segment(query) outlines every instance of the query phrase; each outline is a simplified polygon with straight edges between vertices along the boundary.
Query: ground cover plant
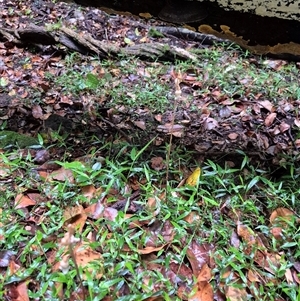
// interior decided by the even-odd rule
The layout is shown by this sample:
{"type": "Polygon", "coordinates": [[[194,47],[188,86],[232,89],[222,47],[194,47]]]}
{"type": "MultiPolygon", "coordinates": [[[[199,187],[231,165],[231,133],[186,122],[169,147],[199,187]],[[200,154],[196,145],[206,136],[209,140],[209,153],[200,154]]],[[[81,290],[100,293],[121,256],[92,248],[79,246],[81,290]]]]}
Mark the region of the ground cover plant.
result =
{"type": "MultiPolygon", "coordinates": [[[[299,63],[254,56],[233,44],[221,43],[207,46],[174,38],[168,42],[188,48],[199,57],[199,61],[145,61],[125,54],[107,59],[70,52],[63,46],[29,45],[26,49],[6,40],[0,42],[1,63],[0,90],[0,300],[206,300],[300,300],[299,225],[299,100],[300,96],[299,63]]],[[[47,15],[35,10],[37,4],[18,1],[19,6],[12,6],[10,2],[4,3],[2,23],[11,24],[28,22],[45,23],[53,29],[71,22],[76,29],[86,30],[98,35],[93,18],[99,14],[108,24],[106,34],[115,44],[129,44],[141,39],[152,39],[143,22],[137,23],[134,18],[117,16],[112,19],[101,11],[72,5],[72,15],[67,4],[46,1],[47,15]]]]}
{"type": "Polygon", "coordinates": [[[45,150],[7,151],[1,153],[1,290],[1,297],[5,300],[207,300],[220,300],[297,300],[299,296],[298,281],[299,243],[298,218],[299,203],[298,175],[291,165],[290,174],[277,181],[272,180],[266,171],[257,169],[244,154],[241,166],[232,166],[233,162],[226,161],[223,167],[211,161],[204,162],[198,167],[193,153],[174,146],[168,162],[169,182],[166,184],[166,160],[159,156],[159,151],[166,153],[165,149],[138,148],[124,142],[120,144],[110,143],[89,152],[86,156],[67,161],[47,162],[41,165],[35,163],[37,157],[45,156],[45,150]],[[108,156],[113,147],[116,154],[108,156]]]}

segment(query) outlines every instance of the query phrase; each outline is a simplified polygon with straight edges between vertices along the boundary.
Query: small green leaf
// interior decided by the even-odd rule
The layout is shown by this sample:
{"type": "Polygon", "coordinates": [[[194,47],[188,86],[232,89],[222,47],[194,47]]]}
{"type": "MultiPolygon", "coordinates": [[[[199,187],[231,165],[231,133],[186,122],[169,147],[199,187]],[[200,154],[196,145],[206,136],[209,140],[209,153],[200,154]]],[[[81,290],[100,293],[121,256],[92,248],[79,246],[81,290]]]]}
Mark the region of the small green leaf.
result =
{"type": "Polygon", "coordinates": [[[7,86],[8,84],[7,78],[6,80],[4,77],[1,77],[0,80],[0,86],[3,87],[7,86]]]}
{"type": "Polygon", "coordinates": [[[133,45],[134,44],[131,39],[130,39],[126,37],[125,36],[124,41],[127,45],[133,45]]]}
{"type": "Polygon", "coordinates": [[[98,78],[94,74],[90,73],[89,74],[88,73],[86,77],[86,81],[85,83],[88,88],[92,89],[96,89],[99,85],[100,82],[98,78]]]}

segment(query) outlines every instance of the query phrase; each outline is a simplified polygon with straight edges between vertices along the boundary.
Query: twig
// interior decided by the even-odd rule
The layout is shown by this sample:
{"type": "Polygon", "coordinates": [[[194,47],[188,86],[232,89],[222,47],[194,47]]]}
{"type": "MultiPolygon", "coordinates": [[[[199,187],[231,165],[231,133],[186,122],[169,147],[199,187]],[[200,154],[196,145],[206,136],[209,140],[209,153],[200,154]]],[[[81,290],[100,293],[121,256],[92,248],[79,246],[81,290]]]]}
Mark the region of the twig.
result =
{"type": "Polygon", "coordinates": [[[173,111],[173,115],[172,117],[170,134],[169,145],[167,154],[166,159],[166,184],[168,184],[169,174],[169,168],[171,152],[173,135],[173,131],[175,120],[175,115],[177,110],[178,104],[178,100],[180,99],[181,95],[181,89],[179,84],[180,84],[181,73],[179,72],[174,81],[175,85],[175,103],[173,111]]]}

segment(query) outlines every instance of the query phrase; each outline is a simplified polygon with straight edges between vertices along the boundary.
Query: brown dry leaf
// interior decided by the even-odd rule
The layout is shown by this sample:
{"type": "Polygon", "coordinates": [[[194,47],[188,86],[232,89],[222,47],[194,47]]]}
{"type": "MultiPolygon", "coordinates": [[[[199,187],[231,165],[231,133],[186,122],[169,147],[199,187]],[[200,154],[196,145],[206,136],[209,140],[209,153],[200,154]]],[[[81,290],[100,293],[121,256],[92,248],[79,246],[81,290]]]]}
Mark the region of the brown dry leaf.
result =
{"type": "Polygon", "coordinates": [[[219,116],[222,118],[226,118],[230,117],[230,116],[232,112],[230,108],[231,107],[225,106],[221,108],[219,112],[219,116]]]}
{"type": "Polygon", "coordinates": [[[51,179],[63,182],[66,181],[68,181],[70,183],[75,183],[74,178],[72,170],[66,169],[62,167],[63,168],[59,168],[61,169],[56,170],[49,174],[50,179],[51,179]]]}
{"type": "Polygon", "coordinates": [[[185,127],[184,126],[179,124],[174,124],[168,123],[164,125],[161,125],[157,126],[157,131],[167,133],[173,133],[171,134],[178,133],[182,133],[183,135],[185,127]]]}
{"type": "Polygon", "coordinates": [[[294,119],[294,123],[299,129],[300,125],[300,120],[297,118],[294,119]]]}
{"type": "Polygon", "coordinates": [[[237,231],[232,231],[231,237],[230,240],[230,244],[236,248],[239,248],[240,244],[240,240],[236,232],[237,231]]]}
{"type": "Polygon", "coordinates": [[[83,288],[77,288],[76,291],[73,291],[68,301],[84,301],[86,300],[86,296],[88,296],[88,289],[84,287],[84,290],[81,289],[83,288]]]}
{"type": "Polygon", "coordinates": [[[146,242],[145,246],[148,247],[154,247],[154,248],[166,243],[171,243],[173,240],[175,233],[174,227],[171,222],[167,220],[167,221],[162,224],[162,226],[154,225],[153,225],[146,230],[149,234],[149,236],[146,242]],[[162,236],[163,240],[162,242],[161,238],[162,236]]]}
{"type": "MultiPolygon", "coordinates": [[[[162,250],[167,244],[163,244],[162,246],[156,247],[146,247],[142,249],[139,249],[137,250],[138,254],[142,254],[143,255],[148,254],[162,250]]],[[[131,249],[127,247],[123,250],[126,251],[131,251],[131,249]]]]}
{"type": "Polygon", "coordinates": [[[71,207],[66,208],[64,212],[65,226],[68,225],[72,224],[73,226],[73,228],[78,229],[78,230],[80,234],[85,224],[87,217],[87,215],[84,209],[81,205],[77,206],[71,207]]]}
{"type": "Polygon", "coordinates": [[[193,240],[187,250],[187,257],[191,265],[193,272],[193,273],[197,278],[203,266],[203,265],[210,262],[210,253],[213,249],[213,245],[207,243],[201,244],[200,244],[194,240],[193,240]]]}
{"type": "Polygon", "coordinates": [[[230,133],[228,136],[229,139],[234,140],[238,138],[236,137],[240,136],[236,133],[230,133]]]}
{"type": "Polygon", "coordinates": [[[254,231],[249,227],[242,224],[238,221],[237,226],[237,233],[246,243],[247,241],[248,246],[249,246],[253,245],[257,243],[256,240],[256,235],[254,231]]]}
{"type": "Polygon", "coordinates": [[[246,301],[248,300],[247,296],[247,292],[245,288],[241,288],[230,286],[226,286],[225,289],[225,294],[228,300],[233,301],[246,301]]]}
{"type": "Polygon", "coordinates": [[[264,122],[267,127],[271,126],[273,123],[276,117],[277,117],[277,113],[270,113],[266,118],[264,122]]]}
{"type": "Polygon", "coordinates": [[[43,115],[44,115],[43,112],[43,111],[40,105],[33,105],[32,108],[32,114],[34,118],[38,119],[42,119],[43,115]]]}
{"type": "Polygon", "coordinates": [[[248,270],[247,275],[248,280],[252,283],[253,282],[261,282],[260,278],[258,273],[252,270],[248,270]]]}
{"type": "Polygon", "coordinates": [[[280,267],[283,260],[282,256],[281,256],[278,254],[272,253],[268,253],[266,252],[263,254],[264,256],[265,257],[261,256],[261,260],[258,260],[256,259],[257,255],[255,258],[256,263],[257,263],[266,270],[273,274],[276,274],[276,272],[280,267]]]}
{"type": "Polygon", "coordinates": [[[190,301],[212,301],[214,298],[213,288],[209,282],[210,281],[212,277],[212,273],[210,268],[209,268],[207,264],[204,264],[202,267],[200,272],[197,278],[197,284],[194,286],[193,290],[193,294],[187,299],[190,301]]]}
{"type": "Polygon", "coordinates": [[[200,220],[199,212],[193,211],[191,211],[185,218],[184,216],[184,220],[188,223],[191,224],[197,222],[201,221],[200,220]]]}
{"type": "MultiPolygon", "coordinates": [[[[93,268],[94,267],[88,267],[88,266],[91,262],[95,261],[97,262],[102,261],[102,255],[99,253],[95,251],[86,243],[78,243],[74,249],[74,254],[76,262],[78,266],[83,268],[83,271],[87,271],[91,274],[95,276],[96,280],[101,278],[103,274],[101,270],[93,268]]],[[[84,273],[83,275],[83,279],[87,279],[84,273]]]]}
{"type": "Polygon", "coordinates": [[[103,217],[108,220],[113,221],[115,220],[118,214],[118,210],[114,208],[110,207],[106,207],[103,212],[103,217]]]}
{"type": "Polygon", "coordinates": [[[212,272],[207,263],[205,263],[202,267],[200,272],[197,278],[197,282],[201,282],[204,281],[209,282],[211,280],[212,276],[212,272]]]}
{"type": "Polygon", "coordinates": [[[285,273],[285,277],[287,281],[289,284],[293,284],[295,283],[292,273],[291,269],[287,268],[289,269],[286,269],[285,273]]]}
{"type": "MultiPolygon", "coordinates": [[[[20,282],[17,284],[10,284],[6,286],[7,295],[9,296],[9,300],[14,301],[29,301],[27,286],[27,282],[28,280],[20,282]]],[[[20,271],[20,266],[17,264],[12,260],[9,261],[9,266],[7,271],[7,275],[14,275],[19,269],[20,271]]]]}
{"type": "Polygon", "coordinates": [[[95,219],[96,220],[102,217],[105,209],[103,203],[103,199],[106,197],[102,197],[97,203],[94,203],[89,206],[85,209],[85,213],[91,218],[95,219]]]}
{"type": "Polygon", "coordinates": [[[50,159],[50,154],[48,150],[44,149],[40,150],[38,150],[34,156],[34,162],[39,164],[43,164],[50,159]]]}
{"type": "Polygon", "coordinates": [[[300,284],[300,280],[298,275],[299,275],[295,269],[293,269],[291,270],[293,278],[295,283],[300,284]]]}
{"type": "Polygon", "coordinates": [[[208,131],[213,129],[217,127],[218,127],[219,124],[218,124],[217,120],[214,119],[210,117],[209,117],[205,118],[205,119],[203,123],[203,126],[204,130],[208,130],[208,131]]]}
{"type": "Polygon", "coordinates": [[[15,199],[15,207],[16,209],[25,208],[29,206],[33,206],[36,205],[36,201],[33,200],[26,195],[22,194],[18,194],[15,199]]]}
{"type": "Polygon", "coordinates": [[[14,252],[7,250],[4,250],[0,251],[0,266],[1,268],[6,267],[8,267],[10,262],[13,258],[15,254],[14,253],[14,252]]]}
{"type": "Polygon", "coordinates": [[[259,104],[266,109],[271,112],[273,112],[274,108],[272,103],[270,101],[266,100],[262,101],[258,101],[259,104]]]}
{"type": "Polygon", "coordinates": [[[277,60],[274,60],[268,59],[264,61],[263,64],[268,66],[274,70],[277,71],[281,69],[281,67],[285,66],[287,63],[287,61],[281,60],[275,59],[277,60]]]}
{"type": "Polygon", "coordinates": [[[27,195],[31,200],[37,202],[35,203],[40,203],[45,201],[45,197],[44,197],[39,193],[27,193],[27,195]]]}
{"type": "Polygon", "coordinates": [[[10,174],[10,168],[11,168],[8,164],[0,163],[0,178],[4,178],[9,176],[10,174]]]}
{"type": "Polygon", "coordinates": [[[278,222],[279,222],[279,224],[285,223],[286,221],[290,221],[295,220],[296,216],[295,216],[294,212],[288,209],[283,207],[280,207],[273,211],[270,217],[270,223],[273,225],[278,222]]]}
{"type": "Polygon", "coordinates": [[[28,301],[30,300],[28,294],[27,281],[23,281],[16,284],[11,284],[6,286],[7,295],[9,296],[8,300],[13,301],[28,301]]]}
{"type": "Polygon", "coordinates": [[[158,115],[154,115],[155,120],[159,122],[160,124],[162,120],[162,114],[156,114],[158,115]]]}
{"type": "Polygon", "coordinates": [[[159,171],[166,168],[165,164],[164,163],[164,159],[161,157],[154,157],[152,158],[151,159],[151,168],[152,168],[157,171],[159,171]]]}
{"type": "Polygon", "coordinates": [[[147,209],[152,213],[152,217],[153,217],[157,216],[160,212],[161,208],[160,204],[160,200],[155,198],[156,197],[149,197],[148,200],[147,205],[147,209]]]}
{"type": "Polygon", "coordinates": [[[89,185],[81,187],[81,191],[83,195],[84,196],[89,200],[91,200],[94,196],[95,192],[97,191],[94,185],[89,185]]]}
{"type": "Polygon", "coordinates": [[[273,235],[275,239],[279,241],[283,240],[283,236],[282,229],[281,227],[274,227],[270,229],[271,234],[273,235]]]}
{"type": "Polygon", "coordinates": [[[133,121],[134,125],[143,130],[146,130],[146,125],[144,121],[133,121]]]}
{"type": "Polygon", "coordinates": [[[212,301],[214,300],[214,296],[213,289],[210,283],[209,283],[205,281],[201,281],[203,282],[198,282],[196,286],[194,287],[193,292],[196,290],[196,291],[193,295],[188,298],[188,301],[212,301]]]}
{"type": "Polygon", "coordinates": [[[288,123],[284,122],[282,122],[279,127],[281,133],[282,133],[290,129],[290,125],[288,123]]]}
{"type": "Polygon", "coordinates": [[[268,253],[267,250],[259,236],[249,227],[245,226],[238,222],[237,232],[240,237],[247,243],[248,247],[243,251],[248,255],[254,252],[254,261],[261,267],[270,272],[274,274],[275,273],[274,269],[278,268],[280,262],[281,256],[277,254],[273,253],[268,253]]]}
{"type": "Polygon", "coordinates": [[[176,131],[172,132],[172,135],[175,137],[179,138],[184,136],[184,132],[182,131],[176,131]]]}
{"type": "Polygon", "coordinates": [[[240,279],[238,274],[234,272],[231,268],[227,267],[221,275],[220,283],[220,287],[223,288],[224,291],[227,299],[225,300],[236,301],[246,301],[247,299],[247,292],[245,288],[235,287],[232,285],[235,284],[241,286],[242,282],[240,279]],[[230,283],[226,283],[228,282],[226,281],[229,277],[231,279],[230,283]]]}

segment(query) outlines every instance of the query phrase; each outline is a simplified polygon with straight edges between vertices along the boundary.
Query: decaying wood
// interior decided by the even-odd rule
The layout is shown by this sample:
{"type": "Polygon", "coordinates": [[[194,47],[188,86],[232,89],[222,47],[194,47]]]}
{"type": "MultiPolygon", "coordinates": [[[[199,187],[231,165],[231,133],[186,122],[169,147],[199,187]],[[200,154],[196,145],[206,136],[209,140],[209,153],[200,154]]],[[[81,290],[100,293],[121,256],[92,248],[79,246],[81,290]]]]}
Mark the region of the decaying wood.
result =
{"type": "Polygon", "coordinates": [[[226,39],[222,39],[210,34],[205,34],[193,31],[186,28],[175,26],[177,27],[171,26],[156,26],[154,29],[161,33],[165,35],[169,35],[186,40],[191,41],[198,42],[202,43],[206,45],[212,45],[215,43],[232,43],[232,41],[226,39]]]}
{"type": "MultiPolygon", "coordinates": [[[[13,30],[5,28],[0,28],[0,37],[1,37],[17,45],[31,44],[44,45],[50,45],[61,44],[73,51],[79,52],[83,54],[95,54],[102,58],[115,57],[121,54],[128,56],[136,56],[141,58],[154,60],[158,59],[163,60],[174,60],[176,59],[197,61],[197,56],[182,48],[157,42],[139,44],[125,47],[120,47],[107,41],[100,41],[95,39],[89,34],[82,35],[70,29],[63,26],[57,29],[47,30],[46,28],[34,25],[30,25],[24,29],[13,30]]],[[[158,29],[162,31],[159,27],[158,29]]]]}

